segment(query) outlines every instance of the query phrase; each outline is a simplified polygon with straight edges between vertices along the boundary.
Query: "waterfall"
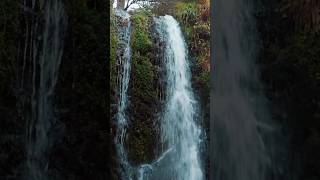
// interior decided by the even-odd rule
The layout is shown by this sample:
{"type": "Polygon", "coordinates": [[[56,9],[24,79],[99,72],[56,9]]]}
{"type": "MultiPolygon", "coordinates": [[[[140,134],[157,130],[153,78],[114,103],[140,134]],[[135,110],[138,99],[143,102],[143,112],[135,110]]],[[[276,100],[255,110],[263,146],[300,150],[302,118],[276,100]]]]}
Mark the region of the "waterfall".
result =
{"type": "Polygon", "coordinates": [[[120,25],[118,28],[118,42],[117,55],[118,77],[118,84],[119,88],[118,99],[118,104],[116,118],[116,122],[117,128],[115,140],[116,147],[117,153],[121,168],[122,168],[121,173],[121,179],[132,179],[131,167],[128,161],[127,154],[125,148],[125,142],[126,134],[128,123],[128,116],[126,115],[126,111],[128,103],[128,88],[130,76],[131,62],[131,51],[130,44],[131,26],[130,17],[128,13],[120,9],[116,9],[115,14],[120,20],[120,25]]]}
{"type": "Polygon", "coordinates": [[[201,131],[196,122],[197,104],[191,86],[190,77],[190,73],[187,50],[178,22],[171,16],[166,15],[156,19],[157,30],[161,40],[165,47],[163,49],[163,61],[166,73],[166,97],[163,112],[160,118],[161,127],[160,128],[161,142],[166,150],[160,158],[149,166],[143,166],[140,172],[140,179],[144,179],[141,176],[152,179],[183,180],[199,180],[203,179],[203,173],[201,167],[199,148],[201,140],[200,137],[201,131]],[[147,170],[153,171],[147,175],[141,175],[147,170]]]}
{"type": "MultiPolygon", "coordinates": [[[[31,114],[27,122],[27,157],[26,161],[27,171],[27,179],[34,180],[44,180],[49,179],[48,170],[49,163],[48,158],[49,151],[52,144],[52,128],[55,123],[53,100],[54,96],[54,92],[58,77],[59,67],[61,62],[63,51],[63,37],[64,29],[66,24],[63,4],[58,0],[45,1],[44,8],[44,23],[42,29],[41,27],[42,34],[41,36],[34,34],[37,31],[33,31],[31,38],[32,38],[31,42],[29,46],[31,52],[30,55],[30,66],[32,82],[31,109],[31,114]],[[37,43],[37,42],[41,37],[41,42],[37,43]]],[[[31,28],[40,30],[38,22],[31,28]]],[[[32,8],[36,7],[36,1],[32,1],[32,8]]],[[[26,63],[24,60],[22,74],[25,70],[26,63]]],[[[27,49],[27,44],[25,48],[27,49]]]]}
{"type": "Polygon", "coordinates": [[[229,180],[262,180],[266,179],[270,161],[266,139],[267,135],[273,129],[270,124],[270,118],[266,108],[266,100],[263,94],[263,89],[258,77],[258,72],[256,63],[257,55],[257,44],[258,40],[253,13],[255,0],[216,0],[214,6],[213,12],[214,22],[213,27],[214,31],[213,46],[214,58],[212,74],[213,78],[212,107],[211,112],[213,119],[211,123],[211,134],[210,138],[212,142],[211,153],[212,170],[210,179],[229,180]]]}

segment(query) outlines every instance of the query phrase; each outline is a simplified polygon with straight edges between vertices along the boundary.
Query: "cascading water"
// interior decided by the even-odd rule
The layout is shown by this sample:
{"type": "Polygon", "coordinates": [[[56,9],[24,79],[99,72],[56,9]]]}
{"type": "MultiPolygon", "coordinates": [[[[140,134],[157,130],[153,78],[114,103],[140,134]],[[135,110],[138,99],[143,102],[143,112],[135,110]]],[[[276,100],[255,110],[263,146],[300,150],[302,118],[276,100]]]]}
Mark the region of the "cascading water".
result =
{"type": "Polygon", "coordinates": [[[121,178],[125,180],[126,179],[132,179],[131,167],[128,161],[126,152],[124,144],[128,123],[128,117],[126,116],[126,112],[128,101],[128,88],[130,76],[131,62],[130,34],[131,26],[130,17],[128,13],[119,9],[115,9],[115,15],[120,18],[120,25],[118,29],[118,49],[117,54],[118,76],[118,84],[119,88],[118,101],[118,107],[116,117],[117,132],[116,133],[115,141],[117,153],[121,168],[122,168],[121,173],[121,178]]]}
{"type": "Polygon", "coordinates": [[[166,100],[162,116],[160,119],[161,128],[161,142],[166,150],[160,158],[155,162],[149,165],[142,166],[140,170],[140,179],[156,179],[179,180],[199,180],[203,179],[203,173],[201,167],[199,148],[201,140],[200,138],[201,130],[196,123],[197,104],[195,100],[191,86],[190,77],[190,71],[186,46],[178,22],[171,16],[166,15],[156,19],[157,30],[161,40],[165,46],[163,50],[163,61],[166,71],[166,100]],[[147,169],[152,171],[150,173],[146,173],[147,169]]]}
{"type": "Polygon", "coordinates": [[[215,0],[213,13],[214,21],[213,27],[214,31],[213,50],[214,54],[213,85],[212,106],[211,113],[213,117],[211,124],[211,135],[210,139],[212,140],[211,155],[212,169],[210,173],[211,179],[228,180],[262,180],[266,179],[266,172],[269,166],[270,159],[266,145],[266,137],[269,130],[272,130],[268,122],[270,118],[266,109],[266,101],[258,78],[257,67],[255,63],[257,52],[256,44],[257,40],[253,11],[255,2],[251,0],[215,0]]]}
{"type": "MultiPolygon", "coordinates": [[[[31,52],[30,55],[30,70],[32,69],[31,81],[32,83],[31,108],[31,115],[27,122],[27,158],[26,162],[27,168],[27,179],[34,180],[44,180],[49,179],[48,170],[49,163],[48,160],[48,155],[51,144],[51,134],[52,126],[55,122],[53,102],[53,96],[58,77],[59,67],[61,62],[63,51],[63,36],[66,23],[64,11],[64,7],[61,1],[57,0],[51,0],[43,2],[39,2],[41,8],[43,7],[45,21],[44,22],[42,35],[37,37],[36,34],[33,34],[31,42],[29,46],[31,52]],[[41,43],[36,43],[40,36],[41,40],[41,43]]],[[[38,23],[35,23],[32,29],[38,29],[38,23]]],[[[36,7],[36,1],[32,1],[32,8],[36,7]]],[[[26,62],[24,62],[23,69],[23,74],[25,69],[26,62]]]]}

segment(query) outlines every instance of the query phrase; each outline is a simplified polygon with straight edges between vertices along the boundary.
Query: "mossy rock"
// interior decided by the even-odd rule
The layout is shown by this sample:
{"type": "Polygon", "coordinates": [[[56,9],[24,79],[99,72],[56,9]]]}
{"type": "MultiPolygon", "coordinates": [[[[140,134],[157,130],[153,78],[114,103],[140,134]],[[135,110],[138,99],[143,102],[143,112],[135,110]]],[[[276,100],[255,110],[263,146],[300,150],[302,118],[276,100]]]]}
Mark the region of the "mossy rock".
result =
{"type": "Polygon", "coordinates": [[[137,13],[132,15],[131,22],[132,20],[132,31],[131,42],[133,53],[138,52],[139,52],[142,54],[144,54],[148,52],[151,48],[152,43],[150,38],[149,35],[148,29],[149,23],[149,15],[148,15],[144,12],[139,12],[137,13]]]}
{"type": "Polygon", "coordinates": [[[132,55],[132,82],[131,80],[132,86],[132,91],[134,96],[139,97],[144,100],[149,101],[155,96],[153,85],[154,77],[154,68],[152,62],[151,63],[152,58],[152,54],[149,53],[152,52],[152,42],[150,37],[150,33],[149,29],[150,25],[150,16],[144,12],[138,12],[132,15],[132,33],[131,37],[132,55]]]}
{"type": "Polygon", "coordinates": [[[152,124],[148,124],[153,121],[151,120],[153,119],[141,119],[137,120],[134,120],[134,122],[132,125],[134,128],[130,131],[130,135],[127,142],[127,146],[129,147],[129,155],[132,165],[136,165],[144,163],[148,163],[152,162],[153,158],[153,152],[155,145],[155,132],[153,127],[152,124]]]}
{"type": "Polygon", "coordinates": [[[116,60],[117,42],[117,31],[116,27],[115,18],[113,15],[111,15],[110,20],[111,20],[110,27],[110,63],[110,86],[112,91],[115,88],[116,84],[117,73],[116,70],[116,60]]]}
{"type": "Polygon", "coordinates": [[[134,87],[133,91],[137,96],[142,98],[142,99],[147,101],[150,100],[155,97],[155,92],[153,87],[154,73],[154,68],[152,64],[148,58],[147,57],[143,57],[136,54],[133,57],[133,64],[134,68],[133,69],[135,77],[134,76],[135,81],[131,83],[133,83],[133,87],[134,87]]]}
{"type": "Polygon", "coordinates": [[[131,15],[132,27],[131,41],[132,55],[129,95],[129,102],[130,100],[129,108],[130,126],[128,132],[127,146],[128,152],[128,157],[131,163],[135,165],[151,162],[154,157],[153,150],[155,146],[155,130],[152,124],[155,120],[155,116],[157,109],[156,105],[159,101],[156,96],[156,88],[154,83],[156,78],[155,74],[154,55],[153,57],[154,45],[150,36],[151,30],[151,14],[145,11],[136,11],[131,15]]]}

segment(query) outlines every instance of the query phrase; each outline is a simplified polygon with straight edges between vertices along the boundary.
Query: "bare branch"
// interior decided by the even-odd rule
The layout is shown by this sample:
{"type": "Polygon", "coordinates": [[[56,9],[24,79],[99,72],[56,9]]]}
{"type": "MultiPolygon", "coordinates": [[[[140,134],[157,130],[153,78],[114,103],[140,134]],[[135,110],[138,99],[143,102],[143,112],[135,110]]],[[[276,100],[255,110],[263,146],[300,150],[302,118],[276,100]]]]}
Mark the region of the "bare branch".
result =
{"type": "Polygon", "coordinates": [[[153,3],[158,2],[158,0],[128,0],[128,2],[127,2],[125,7],[124,10],[127,10],[131,5],[135,4],[139,4],[144,2],[153,3]]]}
{"type": "Polygon", "coordinates": [[[141,0],[130,0],[132,1],[128,0],[128,2],[127,2],[125,7],[124,10],[127,10],[131,5],[139,2],[141,0]]]}

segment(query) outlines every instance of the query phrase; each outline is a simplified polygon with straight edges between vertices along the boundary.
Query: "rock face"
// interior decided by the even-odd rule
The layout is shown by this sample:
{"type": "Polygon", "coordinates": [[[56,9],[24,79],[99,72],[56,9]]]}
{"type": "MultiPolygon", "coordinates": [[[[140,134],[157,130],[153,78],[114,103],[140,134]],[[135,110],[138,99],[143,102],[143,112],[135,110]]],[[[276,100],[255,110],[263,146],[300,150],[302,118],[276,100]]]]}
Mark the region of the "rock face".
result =
{"type": "MultiPolygon", "coordinates": [[[[157,141],[157,131],[155,128],[159,107],[161,92],[159,84],[158,69],[154,67],[159,66],[156,57],[158,54],[154,40],[151,35],[153,22],[151,16],[143,13],[139,13],[131,15],[131,68],[128,93],[129,102],[127,110],[128,120],[128,129],[125,142],[125,147],[128,154],[128,158],[131,165],[135,166],[142,163],[146,163],[152,161],[155,155],[155,149],[157,141]]],[[[115,91],[111,98],[113,99],[112,104],[117,104],[117,96],[118,92],[116,87],[110,87],[115,91]]],[[[115,117],[114,110],[111,113],[111,117],[115,117]]],[[[123,22],[117,25],[126,25],[123,22]]],[[[114,122],[115,118],[111,120],[114,122]]]]}
{"type": "MultiPolygon", "coordinates": [[[[128,154],[128,160],[133,167],[143,164],[152,162],[158,158],[161,154],[160,150],[159,123],[159,114],[162,112],[165,95],[165,80],[164,76],[165,70],[164,64],[161,61],[163,54],[162,50],[163,46],[157,33],[155,27],[154,16],[152,13],[141,10],[132,12],[130,17],[131,23],[131,70],[129,83],[128,100],[129,102],[127,110],[128,120],[128,130],[126,136],[126,143],[125,147],[128,154]]],[[[209,26],[207,21],[200,20],[194,28],[193,25],[181,23],[184,31],[189,49],[191,61],[192,85],[195,90],[195,95],[203,110],[198,118],[201,118],[201,127],[208,123],[209,113],[209,86],[207,86],[209,82],[208,78],[210,69],[208,62],[210,33],[206,32],[209,26]],[[186,34],[191,28],[194,33],[186,34]],[[199,48],[203,48],[202,52],[199,48]]],[[[112,106],[110,114],[111,122],[115,122],[115,118],[118,91],[117,88],[118,84],[115,82],[117,75],[116,51],[113,49],[111,52],[111,67],[111,102],[112,106]]],[[[115,23],[111,26],[112,31],[111,38],[116,37],[116,32],[117,26],[125,26],[125,22],[118,23],[114,16],[111,21],[115,23]]],[[[194,21],[200,17],[200,13],[199,16],[194,16],[194,21]]],[[[113,132],[117,126],[113,126],[113,132]]],[[[194,6],[195,12],[198,7],[194,6]]],[[[111,41],[115,44],[115,39],[111,41]]]]}

